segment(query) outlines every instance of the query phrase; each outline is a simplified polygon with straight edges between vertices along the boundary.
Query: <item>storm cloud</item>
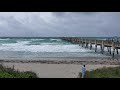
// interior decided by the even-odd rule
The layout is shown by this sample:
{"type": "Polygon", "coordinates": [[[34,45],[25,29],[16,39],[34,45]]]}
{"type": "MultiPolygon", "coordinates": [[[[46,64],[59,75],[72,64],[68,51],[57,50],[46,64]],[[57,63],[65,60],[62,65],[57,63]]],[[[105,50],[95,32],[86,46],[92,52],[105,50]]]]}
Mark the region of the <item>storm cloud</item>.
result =
{"type": "Polygon", "coordinates": [[[105,36],[103,37],[114,36],[120,36],[120,12],[0,12],[0,36],[2,37],[6,36],[4,37],[56,37],[71,36],[90,37],[98,37],[105,36]]]}

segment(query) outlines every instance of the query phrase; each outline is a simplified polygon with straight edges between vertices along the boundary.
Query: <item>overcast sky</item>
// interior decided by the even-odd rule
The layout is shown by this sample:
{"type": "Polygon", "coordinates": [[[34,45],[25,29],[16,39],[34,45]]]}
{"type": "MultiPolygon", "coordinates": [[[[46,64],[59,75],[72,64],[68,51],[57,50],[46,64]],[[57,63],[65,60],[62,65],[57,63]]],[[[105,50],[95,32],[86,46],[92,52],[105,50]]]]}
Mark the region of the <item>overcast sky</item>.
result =
{"type": "Polygon", "coordinates": [[[17,37],[52,37],[50,36],[54,37],[59,36],[57,37],[68,36],[72,36],[91,37],[112,36],[120,36],[120,12],[0,12],[0,37],[17,37]]]}

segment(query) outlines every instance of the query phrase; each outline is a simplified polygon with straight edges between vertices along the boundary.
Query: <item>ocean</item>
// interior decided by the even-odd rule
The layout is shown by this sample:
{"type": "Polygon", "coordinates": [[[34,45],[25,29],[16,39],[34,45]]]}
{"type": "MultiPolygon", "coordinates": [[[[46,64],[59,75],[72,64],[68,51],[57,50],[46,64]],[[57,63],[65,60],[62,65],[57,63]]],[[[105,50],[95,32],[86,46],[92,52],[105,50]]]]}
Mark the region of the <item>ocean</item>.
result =
{"type": "MultiPolygon", "coordinates": [[[[39,60],[41,58],[61,58],[68,57],[70,58],[75,57],[79,58],[77,57],[111,57],[108,53],[107,55],[107,50],[106,50],[105,54],[101,54],[99,48],[97,52],[98,53],[95,53],[94,48],[91,50],[82,47],[77,44],[73,44],[69,42],[63,40],[59,38],[54,38],[50,37],[44,38],[46,37],[39,38],[41,37],[31,37],[27,38],[23,37],[6,37],[2,38],[1,36],[0,41],[0,60],[13,59],[19,59],[23,60],[21,59],[28,60],[39,60]]],[[[102,39],[104,39],[103,37],[102,39]]]]}

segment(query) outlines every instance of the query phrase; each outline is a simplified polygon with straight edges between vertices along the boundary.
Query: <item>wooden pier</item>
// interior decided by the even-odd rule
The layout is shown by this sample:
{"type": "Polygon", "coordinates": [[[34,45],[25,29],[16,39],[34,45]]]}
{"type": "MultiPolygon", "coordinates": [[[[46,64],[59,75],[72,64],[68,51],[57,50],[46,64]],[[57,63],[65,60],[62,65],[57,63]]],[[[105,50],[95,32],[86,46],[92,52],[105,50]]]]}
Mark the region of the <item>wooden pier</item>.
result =
{"type": "Polygon", "coordinates": [[[89,48],[91,50],[94,44],[95,46],[95,52],[97,52],[97,47],[100,46],[101,52],[103,55],[104,51],[105,46],[106,47],[110,55],[112,55],[113,58],[115,54],[115,51],[118,55],[119,54],[118,49],[120,49],[120,42],[119,41],[109,40],[99,40],[91,38],[84,38],[70,37],[66,37],[61,39],[64,39],[62,40],[68,41],[72,43],[78,44],[82,46],[82,47],[89,48]]]}

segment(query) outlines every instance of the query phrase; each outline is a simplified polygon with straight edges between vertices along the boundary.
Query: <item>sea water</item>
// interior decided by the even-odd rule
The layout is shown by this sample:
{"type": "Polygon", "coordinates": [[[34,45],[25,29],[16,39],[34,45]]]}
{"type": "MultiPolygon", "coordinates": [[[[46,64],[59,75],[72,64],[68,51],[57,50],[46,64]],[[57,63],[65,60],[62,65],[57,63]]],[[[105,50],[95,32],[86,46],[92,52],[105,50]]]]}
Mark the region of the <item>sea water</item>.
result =
{"type": "Polygon", "coordinates": [[[53,38],[49,37],[45,38],[36,37],[38,38],[32,37],[28,38],[22,37],[13,37],[9,38],[11,37],[7,37],[5,38],[0,38],[0,59],[24,59],[28,60],[31,59],[29,60],[33,59],[31,60],[42,58],[51,58],[56,57],[54,58],[70,57],[68,58],[73,57],[110,57],[110,55],[102,54],[101,54],[99,49],[98,49],[96,54],[94,48],[91,50],[87,48],[82,48],[84,47],[79,46],[79,44],[73,44],[69,42],[63,40],[59,38],[53,38]]]}

